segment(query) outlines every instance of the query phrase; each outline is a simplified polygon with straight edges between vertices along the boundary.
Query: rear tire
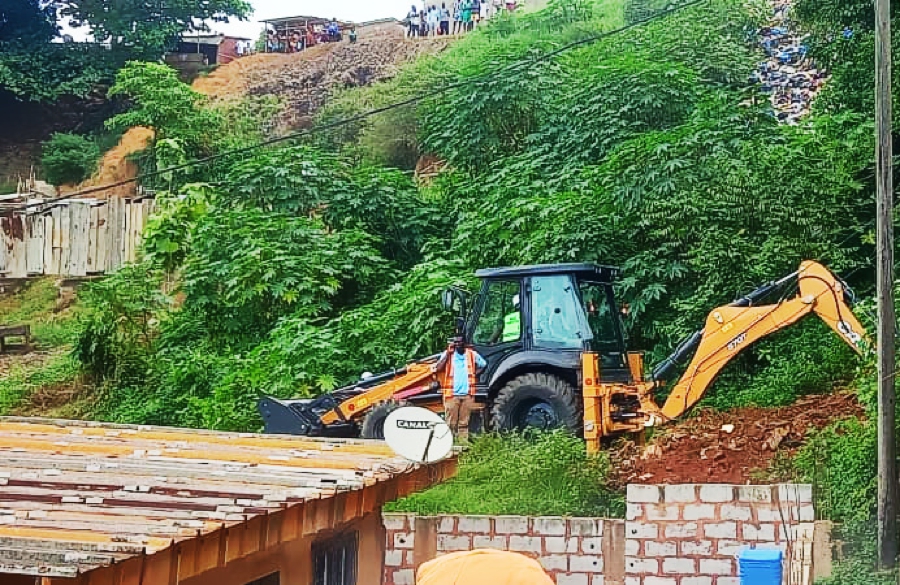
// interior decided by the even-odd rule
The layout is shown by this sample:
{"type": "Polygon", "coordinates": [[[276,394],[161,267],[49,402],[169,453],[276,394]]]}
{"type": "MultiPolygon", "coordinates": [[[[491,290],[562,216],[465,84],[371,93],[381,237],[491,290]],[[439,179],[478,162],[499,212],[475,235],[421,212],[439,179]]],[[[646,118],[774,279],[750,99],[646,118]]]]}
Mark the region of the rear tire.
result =
{"type": "Polygon", "coordinates": [[[384,440],[384,425],[386,418],[394,411],[407,404],[392,400],[379,403],[371,409],[364,419],[361,428],[361,437],[365,439],[371,439],[384,440]]]}
{"type": "Polygon", "coordinates": [[[529,427],[544,430],[563,428],[575,434],[579,434],[583,426],[580,398],[574,387],[566,381],[554,375],[539,373],[532,373],[519,376],[509,381],[499,392],[493,404],[492,413],[492,427],[498,431],[524,430],[529,427]]]}

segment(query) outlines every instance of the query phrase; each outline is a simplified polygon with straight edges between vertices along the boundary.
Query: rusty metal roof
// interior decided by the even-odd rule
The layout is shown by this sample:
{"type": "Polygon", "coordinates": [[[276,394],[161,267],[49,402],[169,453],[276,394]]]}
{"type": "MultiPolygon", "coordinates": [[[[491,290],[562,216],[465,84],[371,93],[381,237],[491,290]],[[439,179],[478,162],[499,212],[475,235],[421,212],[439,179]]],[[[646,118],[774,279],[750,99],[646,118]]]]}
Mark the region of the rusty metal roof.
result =
{"type": "Polygon", "coordinates": [[[454,460],[425,468],[395,456],[384,443],[358,440],[332,440],[69,421],[0,417],[0,572],[55,577],[74,577],[137,557],[145,558],[197,539],[222,541],[223,551],[232,527],[261,529],[260,546],[326,530],[364,515],[387,501],[433,484],[454,473],[454,460]],[[280,527],[273,537],[272,525],[280,527]]]}

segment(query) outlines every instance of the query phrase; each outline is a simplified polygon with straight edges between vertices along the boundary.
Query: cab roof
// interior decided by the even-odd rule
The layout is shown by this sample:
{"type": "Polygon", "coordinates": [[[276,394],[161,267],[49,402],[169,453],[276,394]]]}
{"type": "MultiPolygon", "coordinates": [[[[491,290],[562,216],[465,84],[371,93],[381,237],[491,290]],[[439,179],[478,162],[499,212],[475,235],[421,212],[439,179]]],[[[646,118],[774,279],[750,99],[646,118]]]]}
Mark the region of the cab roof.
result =
{"type": "Polygon", "coordinates": [[[543,275],[573,274],[580,279],[597,282],[610,283],[614,282],[619,275],[620,271],[617,267],[592,263],[562,263],[558,264],[545,264],[490,268],[477,270],[474,275],[481,279],[495,279],[511,277],[518,278],[526,276],[543,275]]]}

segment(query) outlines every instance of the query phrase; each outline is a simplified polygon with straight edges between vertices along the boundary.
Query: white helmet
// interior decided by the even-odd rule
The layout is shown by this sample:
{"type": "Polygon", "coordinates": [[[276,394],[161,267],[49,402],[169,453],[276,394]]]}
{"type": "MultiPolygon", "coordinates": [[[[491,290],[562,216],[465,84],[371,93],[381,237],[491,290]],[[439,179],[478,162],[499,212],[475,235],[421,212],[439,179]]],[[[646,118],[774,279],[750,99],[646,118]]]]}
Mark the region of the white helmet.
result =
{"type": "Polygon", "coordinates": [[[519,294],[515,294],[512,298],[512,303],[514,308],[518,309],[520,301],[519,294]]]}

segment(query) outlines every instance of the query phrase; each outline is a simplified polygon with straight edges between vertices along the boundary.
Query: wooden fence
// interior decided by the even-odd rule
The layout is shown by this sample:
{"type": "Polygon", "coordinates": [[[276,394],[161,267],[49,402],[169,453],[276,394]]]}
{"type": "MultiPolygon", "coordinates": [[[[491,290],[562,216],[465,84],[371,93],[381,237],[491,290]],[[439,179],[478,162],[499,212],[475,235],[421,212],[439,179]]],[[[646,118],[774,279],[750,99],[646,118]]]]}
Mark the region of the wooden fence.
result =
{"type": "Polygon", "coordinates": [[[73,200],[61,201],[45,209],[0,211],[0,276],[7,278],[21,278],[40,275],[53,275],[77,277],[113,271],[126,262],[133,262],[141,243],[143,230],[151,213],[155,210],[155,198],[145,197],[132,199],[112,198],[108,200],[73,200]]]}

